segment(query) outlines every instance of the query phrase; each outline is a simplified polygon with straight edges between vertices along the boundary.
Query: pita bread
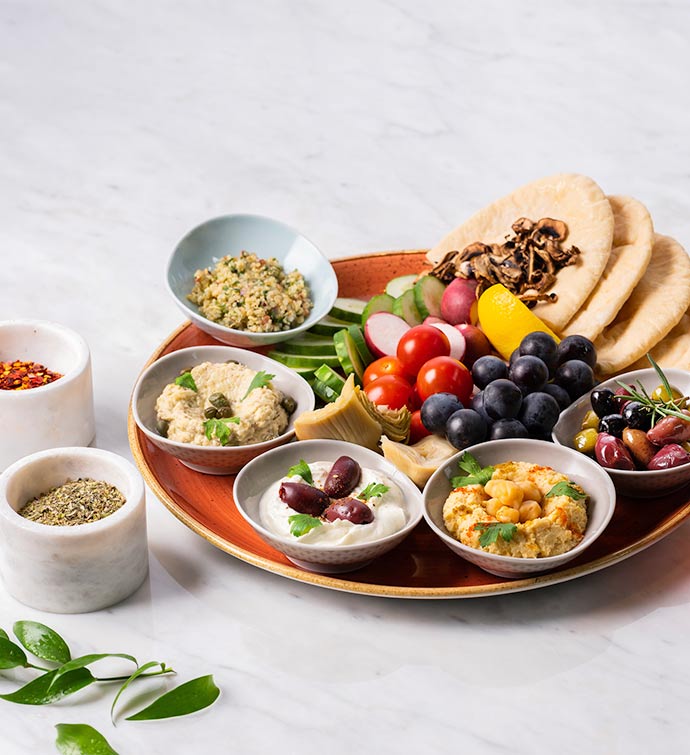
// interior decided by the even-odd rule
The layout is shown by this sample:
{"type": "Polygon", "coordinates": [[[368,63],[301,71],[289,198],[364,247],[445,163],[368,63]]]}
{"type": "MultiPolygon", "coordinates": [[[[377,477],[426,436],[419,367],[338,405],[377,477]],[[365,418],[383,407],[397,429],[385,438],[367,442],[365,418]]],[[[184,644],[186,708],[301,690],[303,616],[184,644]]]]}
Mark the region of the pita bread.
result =
{"type": "Polygon", "coordinates": [[[558,294],[557,302],[539,303],[533,310],[549,327],[560,332],[584,303],[602,275],[611,251],[614,223],[611,206],[599,186],[591,178],[576,174],[562,174],[541,179],[520,188],[478,212],[448,235],[427,254],[429,261],[436,265],[449,251],[461,251],[472,242],[501,243],[510,232],[512,224],[522,216],[535,221],[547,217],[565,221],[569,232],[565,245],[575,245],[582,251],[577,263],[559,270],[557,282],[551,290],[558,294]]]}
{"type": "Polygon", "coordinates": [[[611,323],[641,278],[651,258],[654,238],[653,224],[650,214],[642,203],[631,197],[619,196],[608,196],[614,218],[613,248],[601,278],[585,303],[563,330],[564,335],[580,334],[594,341],[607,325],[611,323]]]}
{"type": "MultiPolygon", "coordinates": [[[[675,368],[690,370],[690,311],[686,311],[676,326],[670,331],[666,337],[651,350],[651,355],[662,369],[675,368]]],[[[651,366],[644,355],[632,365],[629,369],[642,369],[651,366]]]]}
{"type": "Polygon", "coordinates": [[[595,341],[598,358],[598,368],[604,374],[615,373],[639,359],[663,339],[678,323],[690,305],[690,259],[681,245],[671,237],[655,234],[651,260],[642,278],[614,320],[595,341]]]}

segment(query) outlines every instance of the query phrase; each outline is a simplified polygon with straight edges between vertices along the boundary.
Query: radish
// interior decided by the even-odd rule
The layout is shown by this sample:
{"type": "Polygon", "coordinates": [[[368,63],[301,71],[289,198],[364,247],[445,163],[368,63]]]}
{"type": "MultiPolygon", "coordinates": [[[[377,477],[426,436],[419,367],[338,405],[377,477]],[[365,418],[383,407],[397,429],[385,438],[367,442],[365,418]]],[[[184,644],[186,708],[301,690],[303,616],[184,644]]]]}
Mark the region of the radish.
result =
{"type": "Polygon", "coordinates": [[[423,324],[428,325],[433,325],[437,323],[439,324],[443,323],[445,325],[446,321],[439,317],[431,316],[427,316],[424,320],[423,324]]]}
{"type": "Polygon", "coordinates": [[[452,325],[463,323],[476,324],[478,318],[477,314],[478,304],[476,293],[477,281],[460,278],[455,278],[447,287],[443,293],[440,305],[441,316],[452,325]]]}
{"type": "Polygon", "coordinates": [[[465,354],[466,344],[463,334],[455,327],[444,321],[429,323],[447,336],[450,346],[450,352],[449,356],[461,362],[465,354]]]}
{"type": "Polygon", "coordinates": [[[398,343],[403,334],[411,328],[402,318],[387,312],[375,312],[366,320],[364,328],[365,339],[370,349],[377,357],[390,356],[396,356],[398,343]]]}

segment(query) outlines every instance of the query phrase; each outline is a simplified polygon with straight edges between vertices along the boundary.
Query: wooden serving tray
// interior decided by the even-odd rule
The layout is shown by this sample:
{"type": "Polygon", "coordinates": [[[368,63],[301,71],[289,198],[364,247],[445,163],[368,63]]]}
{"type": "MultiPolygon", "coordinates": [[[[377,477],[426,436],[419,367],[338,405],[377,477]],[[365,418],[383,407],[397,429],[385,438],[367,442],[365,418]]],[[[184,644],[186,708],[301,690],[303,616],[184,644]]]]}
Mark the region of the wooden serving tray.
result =
{"type": "MultiPolygon", "coordinates": [[[[423,520],[401,545],[363,569],[342,575],[321,575],[300,569],[258,537],[237,511],[232,498],[233,476],[212,476],[193,471],[151,444],[135,425],[130,407],[128,422],[130,446],[136,462],[148,485],[167,508],[183,523],[215,546],[248,563],[292,579],[342,591],[400,598],[452,598],[486,596],[533,589],[559,583],[598,571],[634,555],[669,534],[690,515],[690,487],[656,499],[636,499],[619,497],[613,518],[603,535],[587,550],[565,568],[531,578],[511,580],[491,575],[457,556],[443,545],[423,520]]],[[[339,296],[365,298],[382,291],[392,277],[419,272],[425,267],[424,251],[402,251],[367,255],[333,261],[339,284],[339,296]]],[[[182,348],[206,344],[218,344],[215,340],[188,322],[171,334],[152,356],[147,365],[164,355],[182,348]]]]}

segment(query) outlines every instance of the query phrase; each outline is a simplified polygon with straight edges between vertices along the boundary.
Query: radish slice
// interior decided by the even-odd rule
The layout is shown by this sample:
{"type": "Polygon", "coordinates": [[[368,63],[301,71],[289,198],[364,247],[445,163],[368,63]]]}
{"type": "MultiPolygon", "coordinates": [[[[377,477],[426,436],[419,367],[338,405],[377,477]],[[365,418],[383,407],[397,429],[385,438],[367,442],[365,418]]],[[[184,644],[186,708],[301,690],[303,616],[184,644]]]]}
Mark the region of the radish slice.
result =
{"type": "Polygon", "coordinates": [[[429,316],[424,319],[423,324],[427,325],[442,324],[447,324],[446,321],[439,317],[429,316]]]}
{"type": "MultiPolygon", "coordinates": [[[[372,352],[378,357],[396,355],[398,343],[403,334],[411,328],[402,318],[387,312],[378,312],[369,316],[365,323],[364,331],[367,344],[372,352]]],[[[462,338],[460,332],[456,333],[462,338]]]]}
{"type": "Polygon", "coordinates": [[[445,322],[436,323],[428,323],[445,334],[449,341],[450,345],[450,357],[462,362],[466,349],[466,342],[464,336],[453,326],[445,322]]]}

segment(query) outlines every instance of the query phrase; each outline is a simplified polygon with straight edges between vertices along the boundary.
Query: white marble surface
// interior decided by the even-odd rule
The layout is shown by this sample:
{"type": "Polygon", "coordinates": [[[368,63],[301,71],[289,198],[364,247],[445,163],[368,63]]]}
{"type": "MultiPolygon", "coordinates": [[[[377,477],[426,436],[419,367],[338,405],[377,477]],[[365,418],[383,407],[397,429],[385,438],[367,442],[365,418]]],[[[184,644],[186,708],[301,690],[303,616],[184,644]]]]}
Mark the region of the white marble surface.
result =
{"type": "MultiPolygon", "coordinates": [[[[609,193],[630,193],[648,204],[659,230],[690,244],[690,89],[690,6],[683,2],[545,2],[299,2],[53,2],[0,2],[0,216],[2,220],[0,318],[36,316],[59,321],[82,332],[92,347],[99,446],[127,455],[126,410],[132,383],[150,352],[180,321],[162,283],[164,265],[176,240],[197,222],[223,212],[248,211],[273,215],[300,228],[332,257],[372,250],[426,246],[483,203],[530,179],[567,169],[593,175],[609,193]]],[[[0,590],[0,626],[21,617],[46,620],[70,640],[78,653],[107,649],[168,661],[183,680],[213,671],[224,693],[215,707],[193,718],[149,724],[108,723],[109,696],[89,690],[55,707],[24,708],[0,701],[0,751],[5,755],[52,752],[55,722],[88,722],[101,730],[119,753],[349,753],[639,753],[687,750],[690,655],[687,639],[690,593],[690,530],[687,524],[648,551],[596,575],[536,592],[467,601],[396,601],[329,592],[262,572],[215,549],[182,526],[149,493],[150,579],[134,597],[110,610],[82,616],[49,616],[21,607],[0,590]]]]}

